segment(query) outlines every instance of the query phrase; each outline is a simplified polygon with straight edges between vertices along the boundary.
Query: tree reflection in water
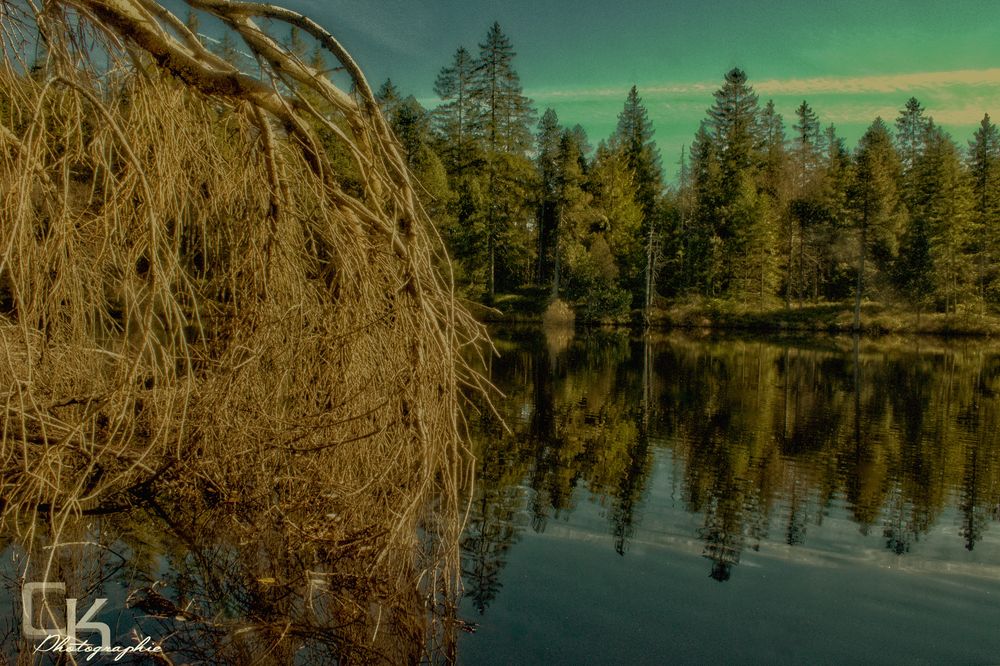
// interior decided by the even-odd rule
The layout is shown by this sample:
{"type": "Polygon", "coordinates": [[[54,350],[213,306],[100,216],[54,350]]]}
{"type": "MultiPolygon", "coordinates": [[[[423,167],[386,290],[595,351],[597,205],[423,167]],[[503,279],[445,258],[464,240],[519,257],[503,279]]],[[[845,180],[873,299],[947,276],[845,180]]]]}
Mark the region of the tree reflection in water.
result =
{"type": "Polygon", "coordinates": [[[727,581],[747,548],[758,549],[770,537],[794,548],[807,545],[835,502],[843,503],[862,535],[881,529],[886,549],[902,555],[913,551],[949,505],[962,514],[960,537],[970,551],[997,517],[1000,495],[1000,356],[973,344],[894,343],[843,338],[791,340],[693,339],[679,334],[631,338],[625,331],[585,330],[571,341],[551,346],[535,329],[501,331],[501,357],[492,360],[489,377],[506,395],[498,406],[512,431],[503,433],[485,409],[472,423],[479,482],[462,545],[466,593],[483,613],[498,593],[509,550],[525,530],[544,531],[549,520],[574,510],[575,503],[586,496],[604,508],[610,547],[624,556],[640,524],[656,456],[668,455],[679,474],[684,508],[703,517],[696,532],[713,579],[727,581]]]}
{"type": "MultiPolygon", "coordinates": [[[[78,598],[78,617],[100,597],[109,598],[104,611],[96,619],[112,627],[112,645],[132,646],[148,635],[163,649],[163,656],[139,655],[121,663],[263,664],[408,663],[454,657],[454,621],[444,613],[429,614],[427,592],[414,586],[414,553],[392,553],[374,561],[384,534],[374,529],[339,533],[328,501],[319,497],[312,506],[246,502],[207,503],[193,499],[190,503],[164,507],[150,499],[131,512],[91,516],[61,528],[54,543],[44,519],[38,521],[30,554],[13,539],[4,543],[0,606],[10,623],[0,627],[0,664],[17,654],[17,664],[52,663],[48,655],[34,651],[39,641],[24,639],[20,619],[20,588],[24,581],[65,582],[67,598],[78,598]]],[[[67,607],[58,593],[52,600],[51,615],[38,615],[34,626],[61,626],[67,607]]],[[[80,629],[77,636],[96,645],[100,638],[80,629]]]]}

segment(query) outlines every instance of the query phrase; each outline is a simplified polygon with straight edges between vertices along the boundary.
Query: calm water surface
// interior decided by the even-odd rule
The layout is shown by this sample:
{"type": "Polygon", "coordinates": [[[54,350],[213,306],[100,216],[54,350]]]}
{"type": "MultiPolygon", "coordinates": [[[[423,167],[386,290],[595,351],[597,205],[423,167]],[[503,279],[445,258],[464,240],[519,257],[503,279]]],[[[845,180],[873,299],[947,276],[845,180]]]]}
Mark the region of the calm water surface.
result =
{"type": "Polygon", "coordinates": [[[460,615],[477,629],[459,640],[462,663],[571,663],[758,662],[999,663],[1000,650],[1000,350],[980,342],[856,341],[848,337],[796,340],[662,336],[640,339],[623,332],[520,330],[495,331],[501,354],[486,371],[505,396],[496,403],[510,431],[485,410],[473,416],[478,482],[462,547],[465,593],[460,615]]]}
{"type": "MultiPolygon", "coordinates": [[[[469,411],[478,479],[461,548],[465,587],[460,615],[476,632],[460,634],[457,659],[464,664],[649,663],[1000,663],[1000,349],[982,342],[858,341],[848,338],[763,339],[663,336],[636,339],[623,332],[517,330],[494,332],[501,353],[485,371],[505,395],[495,401],[509,429],[487,409],[469,411]]],[[[130,512],[90,515],[62,528],[56,544],[43,520],[35,526],[38,546],[29,559],[13,534],[0,534],[0,663],[54,663],[21,635],[19,595],[23,581],[63,581],[84,610],[99,597],[109,599],[96,618],[109,626],[116,646],[134,644],[137,633],[161,641],[176,664],[329,664],[348,653],[358,662],[408,663],[420,657],[423,634],[402,621],[425,613],[422,597],[395,591],[348,562],[288,550],[311,513],[284,515],[246,503],[162,507],[153,499],[130,512]],[[384,598],[394,599],[399,631],[375,633],[386,621],[364,611],[384,598]]]]}

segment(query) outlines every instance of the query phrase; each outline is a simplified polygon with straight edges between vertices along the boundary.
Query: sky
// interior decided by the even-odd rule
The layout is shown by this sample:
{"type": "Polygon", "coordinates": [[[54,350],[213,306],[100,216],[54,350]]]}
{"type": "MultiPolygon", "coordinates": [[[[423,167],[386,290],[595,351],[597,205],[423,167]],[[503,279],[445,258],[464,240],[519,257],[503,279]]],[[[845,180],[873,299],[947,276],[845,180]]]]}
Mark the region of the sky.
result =
{"type": "Polygon", "coordinates": [[[730,67],[745,69],[762,105],[772,98],[790,134],[797,106],[806,99],[825,125],[834,123],[851,148],[876,116],[893,121],[910,96],[917,97],[930,115],[964,147],[985,113],[1000,116],[1000,6],[995,1],[829,0],[825,2],[726,0],[392,0],[285,0],[284,4],[317,20],[334,34],[356,58],[374,88],[390,77],[402,94],[412,94],[428,108],[438,103],[432,87],[437,73],[450,62],[459,45],[476,54],[492,21],[498,21],[517,53],[514,63],[527,96],[533,99],[539,115],[551,106],[565,125],[583,124],[593,145],[612,134],[629,88],[636,84],[652,122],[668,180],[674,177],[682,146],[689,144],[730,67]]]}

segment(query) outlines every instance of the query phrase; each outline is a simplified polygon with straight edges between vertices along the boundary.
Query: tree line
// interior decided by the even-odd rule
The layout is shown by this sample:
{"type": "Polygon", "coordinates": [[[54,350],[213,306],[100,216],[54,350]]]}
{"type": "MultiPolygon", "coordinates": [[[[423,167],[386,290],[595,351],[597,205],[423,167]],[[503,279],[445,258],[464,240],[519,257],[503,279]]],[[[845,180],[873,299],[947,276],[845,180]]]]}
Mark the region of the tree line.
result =
{"type": "Polygon", "coordinates": [[[470,419],[477,485],[462,546],[467,594],[483,613],[500,591],[501,572],[524,531],[542,532],[590,501],[600,506],[607,523],[608,545],[625,556],[634,538],[654,539],[661,526],[642,528],[657,500],[649,498],[656,474],[670,475],[671,498],[697,518],[691,523],[716,580],[728,580],[743,553],[768,543],[810,547],[823,533],[831,513],[850,520],[869,544],[902,555],[921,551],[928,534],[947,521],[950,540],[970,551],[988,544],[987,533],[1000,517],[1000,438],[994,437],[1000,417],[1000,365],[995,354],[908,350],[860,343],[799,346],[786,340],[779,344],[728,339],[636,338],[621,330],[591,329],[559,342],[524,330],[504,338],[506,352],[489,366],[489,377],[505,394],[495,405],[512,428],[506,431],[495,414],[484,408],[470,419]],[[670,460],[673,472],[657,468],[657,461],[670,460]]]}
{"type": "Polygon", "coordinates": [[[637,308],[646,312],[663,299],[718,298],[744,302],[760,308],[853,300],[858,318],[863,299],[900,302],[920,312],[984,312],[1000,304],[1000,134],[987,113],[966,148],[958,145],[927,113],[918,100],[910,97],[893,123],[876,117],[854,150],[803,100],[789,128],[770,100],[762,106],[744,71],[734,67],[725,77],[691,143],[680,155],[677,182],[668,186],[652,126],[636,86],[627,93],[615,132],[592,147],[582,126],[562,126],[554,108],[538,114],[524,93],[514,64],[515,50],[496,22],[475,54],[461,46],[437,77],[434,88],[441,102],[430,112],[386,80],[377,96],[397,135],[411,169],[423,185],[425,203],[449,247],[457,280],[470,296],[490,302],[499,294],[533,288],[574,303],[585,319],[625,318],[637,308]]]}

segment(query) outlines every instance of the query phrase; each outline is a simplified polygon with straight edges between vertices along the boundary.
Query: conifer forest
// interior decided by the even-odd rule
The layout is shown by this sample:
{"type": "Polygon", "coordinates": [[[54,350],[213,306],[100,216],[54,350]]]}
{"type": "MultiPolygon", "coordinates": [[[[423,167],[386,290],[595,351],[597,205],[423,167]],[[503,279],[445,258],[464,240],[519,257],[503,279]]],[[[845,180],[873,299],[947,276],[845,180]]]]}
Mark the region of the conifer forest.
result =
{"type": "Polygon", "coordinates": [[[171,664],[992,663],[1000,648],[1000,133],[990,114],[1000,95],[993,16],[976,0],[907,0],[905,12],[835,0],[792,15],[795,4],[722,0],[621,3],[445,0],[411,3],[290,0],[290,8],[246,0],[0,0],[0,665],[99,663],[171,664]]]}
{"type": "Polygon", "coordinates": [[[914,312],[993,314],[1000,303],[1000,217],[1000,134],[985,109],[980,127],[970,137],[951,137],[916,98],[900,99],[896,118],[875,118],[854,147],[804,99],[787,120],[754,92],[751,74],[735,67],[721,76],[703,119],[679,155],[661,155],[640,91],[634,85],[624,97],[613,135],[589,138],[581,126],[563,126],[555,108],[537,109],[523,93],[514,46],[495,22],[474,51],[459,47],[434,81],[439,103],[428,110],[387,79],[376,95],[424,189],[423,198],[454,259],[456,278],[472,298],[490,302],[498,295],[533,288],[576,305],[583,320],[626,321],[631,311],[699,297],[745,303],[760,309],[871,300],[898,304],[914,312]]]}

